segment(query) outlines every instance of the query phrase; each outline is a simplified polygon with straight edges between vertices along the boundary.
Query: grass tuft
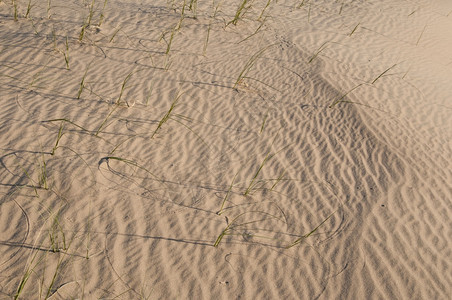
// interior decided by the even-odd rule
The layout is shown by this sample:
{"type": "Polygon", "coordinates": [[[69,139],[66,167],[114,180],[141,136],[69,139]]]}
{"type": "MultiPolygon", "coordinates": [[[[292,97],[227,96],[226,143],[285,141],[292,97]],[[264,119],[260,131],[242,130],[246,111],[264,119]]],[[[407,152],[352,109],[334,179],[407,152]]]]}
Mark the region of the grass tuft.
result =
{"type": "Polygon", "coordinates": [[[350,90],[337,99],[332,102],[329,106],[329,108],[333,108],[336,105],[340,103],[346,102],[350,102],[343,99],[353,91],[363,85],[365,84],[363,83],[361,83],[350,90]]]}
{"type": "Polygon", "coordinates": [[[153,133],[151,137],[152,138],[154,137],[156,133],[160,130],[164,123],[166,123],[170,118],[171,114],[177,105],[178,102],[183,93],[177,93],[176,96],[171,104],[169,109],[168,110],[161,119],[157,127],[153,133]]]}
{"type": "Polygon", "coordinates": [[[252,2],[249,0],[242,0],[242,1],[238,7],[237,9],[234,18],[227,24],[231,24],[236,25],[239,20],[239,19],[243,18],[243,17],[246,12],[250,7],[251,6],[247,6],[248,2],[252,2]]]}
{"type": "Polygon", "coordinates": [[[371,83],[372,84],[373,84],[386,73],[397,65],[398,64],[394,64],[394,65],[388,68],[375,78],[371,83]]]}
{"type": "Polygon", "coordinates": [[[234,176],[229,188],[222,202],[222,204],[219,211],[218,210],[217,214],[220,215],[223,213],[223,209],[226,202],[227,201],[233,186],[235,180],[238,174],[237,172],[234,176]]]}
{"type": "Polygon", "coordinates": [[[275,46],[275,44],[265,47],[258,51],[253,55],[250,58],[247,62],[242,69],[242,70],[238,76],[233,86],[234,89],[238,88],[237,87],[243,80],[244,79],[260,57],[266,50],[273,46],[275,46]]]}
{"type": "Polygon", "coordinates": [[[288,148],[289,145],[286,146],[272,154],[271,153],[271,149],[276,139],[277,135],[276,135],[273,141],[271,146],[262,162],[259,166],[255,174],[251,180],[247,188],[244,193],[245,196],[249,195],[254,189],[255,187],[255,182],[258,176],[268,161],[276,155],[281,152],[288,148]]]}
{"type": "Polygon", "coordinates": [[[279,217],[272,214],[260,211],[249,211],[238,214],[229,224],[227,216],[226,218],[227,225],[218,236],[215,241],[213,245],[214,247],[218,247],[223,238],[228,235],[240,235],[244,237],[249,237],[270,238],[265,236],[259,236],[246,232],[238,232],[236,228],[245,227],[243,226],[261,222],[268,219],[268,217],[272,219],[276,219],[280,220],[279,217]],[[236,223],[240,218],[247,214],[258,214],[267,217],[263,219],[256,219],[249,221],[248,220],[242,223],[236,223]]]}
{"type": "Polygon", "coordinates": [[[80,97],[85,87],[85,81],[88,71],[90,67],[91,63],[87,66],[87,67],[83,76],[80,83],[78,92],[77,97],[77,99],[80,99],[80,97]]]}
{"type": "Polygon", "coordinates": [[[330,41],[327,41],[323,43],[317,50],[313,55],[308,61],[308,63],[310,63],[324,50],[329,42],[330,41]]]}
{"type": "Polygon", "coordinates": [[[331,214],[316,227],[308,233],[295,240],[295,241],[285,247],[287,249],[288,249],[295,246],[299,244],[317,231],[324,223],[328,221],[335,212],[334,212],[331,214]]]}
{"type": "Polygon", "coordinates": [[[54,155],[56,150],[57,150],[58,146],[60,140],[64,134],[63,132],[64,126],[64,121],[62,121],[60,125],[56,141],[54,146],[50,154],[53,156],[54,155]]]}
{"type": "Polygon", "coordinates": [[[357,29],[360,24],[359,22],[354,28],[349,35],[350,36],[354,35],[353,34],[357,29]]]}
{"type": "MultiPolygon", "coordinates": [[[[129,80],[133,74],[134,72],[132,71],[126,76],[123,82],[121,87],[120,94],[116,102],[117,105],[120,105],[121,101],[121,99],[126,88],[126,86],[129,80]]],[[[129,106],[129,103],[126,101],[127,106],[129,106]]]]}

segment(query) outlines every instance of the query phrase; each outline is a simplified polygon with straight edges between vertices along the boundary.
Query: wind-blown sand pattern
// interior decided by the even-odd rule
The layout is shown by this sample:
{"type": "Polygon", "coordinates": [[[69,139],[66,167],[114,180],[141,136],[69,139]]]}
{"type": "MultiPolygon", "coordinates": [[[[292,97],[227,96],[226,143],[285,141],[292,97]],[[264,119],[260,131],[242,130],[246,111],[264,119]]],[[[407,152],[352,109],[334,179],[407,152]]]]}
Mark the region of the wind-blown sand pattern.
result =
{"type": "Polygon", "coordinates": [[[0,298],[30,299],[450,299],[452,282],[452,147],[452,2],[413,0],[275,1],[138,1],[62,0],[40,1],[0,1],[0,298]]]}

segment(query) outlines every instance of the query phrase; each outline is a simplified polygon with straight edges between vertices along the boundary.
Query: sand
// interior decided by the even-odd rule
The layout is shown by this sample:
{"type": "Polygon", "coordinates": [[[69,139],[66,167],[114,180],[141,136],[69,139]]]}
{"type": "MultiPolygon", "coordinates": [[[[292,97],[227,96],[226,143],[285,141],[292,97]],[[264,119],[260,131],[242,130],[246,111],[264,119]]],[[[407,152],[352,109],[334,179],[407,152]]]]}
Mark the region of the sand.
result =
{"type": "Polygon", "coordinates": [[[32,1],[27,15],[28,0],[0,0],[0,298],[5,299],[176,299],[450,299],[452,282],[452,51],[452,2],[427,0],[249,1],[233,23],[241,1],[184,1],[161,1],[104,1],[72,0],[32,1]]]}

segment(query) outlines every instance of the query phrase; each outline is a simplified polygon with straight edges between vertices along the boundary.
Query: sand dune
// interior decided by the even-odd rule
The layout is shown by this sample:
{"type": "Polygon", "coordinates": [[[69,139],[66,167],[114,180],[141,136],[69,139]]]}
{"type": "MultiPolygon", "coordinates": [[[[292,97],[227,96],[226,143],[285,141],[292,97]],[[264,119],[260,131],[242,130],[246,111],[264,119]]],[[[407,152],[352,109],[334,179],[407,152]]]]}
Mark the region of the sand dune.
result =
{"type": "Polygon", "coordinates": [[[32,1],[27,14],[28,1],[0,1],[0,151],[0,298],[38,299],[382,299],[449,299],[451,293],[452,181],[452,101],[452,4],[445,1],[355,1],[134,1],[32,1]]]}

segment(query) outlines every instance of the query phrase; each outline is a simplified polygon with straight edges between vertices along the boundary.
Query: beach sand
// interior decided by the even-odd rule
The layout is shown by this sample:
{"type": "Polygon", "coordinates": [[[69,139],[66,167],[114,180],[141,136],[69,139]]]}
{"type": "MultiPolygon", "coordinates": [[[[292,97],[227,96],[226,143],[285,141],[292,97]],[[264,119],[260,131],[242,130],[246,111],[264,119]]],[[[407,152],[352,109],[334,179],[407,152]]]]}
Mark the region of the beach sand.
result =
{"type": "Polygon", "coordinates": [[[452,280],[452,2],[448,1],[359,0],[199,1],[84,0],[20,1],[0,1],[0,299],[54,299],[450,299],[452,280]]]}

